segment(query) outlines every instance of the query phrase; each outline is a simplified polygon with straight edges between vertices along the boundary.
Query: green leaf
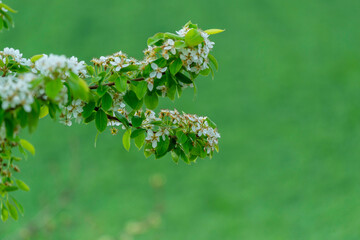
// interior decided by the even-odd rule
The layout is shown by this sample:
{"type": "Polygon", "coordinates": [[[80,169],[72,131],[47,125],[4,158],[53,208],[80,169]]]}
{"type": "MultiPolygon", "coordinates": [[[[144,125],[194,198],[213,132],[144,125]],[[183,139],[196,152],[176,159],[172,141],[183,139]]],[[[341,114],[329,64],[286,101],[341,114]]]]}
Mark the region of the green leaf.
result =
{"type": "Polygon", "coordinates": [[[7,5],[3,3],[0,3],[0,9],[4,8],[5,9],[12,13],[15,13],[18,12],[7,5]]]}
{"type": "Polygon", "coordinates": [[[131,134],[131,138],[136,138],[140,135],[144,134],[146,131],[145,129],[138,129],[134,130],[131,134]]]}
{"type": "Polygon", "coordinates": [[[55,99],[60,92],[63,86],[63,84],[61,80],[59,79],[55,79],[57,80],[51,80],[46,83],[45,91],[48,97],[52,99],[55,99]]]}
{"type": "Polygon", "coordinates": [[[204,41],[204,40],[200,33],[197,29],[190,29],[185,36],[185,40],[186,44],[190,47],[192,47],[196,46],[204,41]]]}
{"type": "Polygon", "coordinates": [[[99,109],[96,114],[95,119],[95,123],[97,128],[99,132],[103,132],[106,128],[107,127],[107,123],[108,119],[106,113],[101,109],[99,109]]]}
{"type": "Polygon", "coordinates": [[[16,207],[13,205],[8,201],[7,200],[6,205],[10,213],[10,216],[15,220],[19,219],[18,218],[18,213],[16,207]]]}
{"type": "Polygon", "coordinates": [[[160,137],[160,140],[157,145],[156,150],[157,155],[161,156],[165,154],[167,152],[170,142],[169,137],[167,136],[165,136],[165,140],[164,141],[162,137],[160,137]]]}
{"type": "Polygon", "coordinates": [[[35,155],[35,149],[33,145],[31,143],[24,139],[20,139],[20,143],[22,147],[28,151],[33,155],[35,155]]]}
{"type": "Polygon", "coordinates": [[[96,113],[94,112],[92,112],[90,116],[84,119],[84,123],[89,123],[95,119],[96,113]]]}
{"type": "Polygon", "coordinates": [[[213,55],[209,54],[208,53],[208,57],[210,61],[214,66],[217,71],[218,69],[218,63],[216,59],[213,55]]]}
{"type": "Polygon", "coordinates": [[[107,111],[112,107],[113,101],[111,95],[109,93],[105,93],[102,98],[101,100],[102,102],[102,108],[106,111],[107,111]]]}
{"type": "Polygon", "coordinates": [[[145,140],[145,132],[142,132],[142,133],[135,137],[134,140],[136,147],[140,150],[144,144],[145,140]]]}
{"type": "Polygon", "coordinates": [[[136,86],[134,85],[132,86],[135,86],[135,92],[138,99],[142,99],[145,95],[147,91],[147,82],[143,81],[139,82],[138,82],[136,86]]]}
{"type": "Polygon", "coordinates": [[[102,85],[100,84],[97,89],[96,91],[99,96],[100,97],[101,97],[105,94],[107,93],[109,87],[106,85],[102,85]]]}
{"type": "Polygon", "coordinates": [[[179,73],[176,74],[176,78],[180,81],[186,84],[191,84],[193,83],[191,79],[185,75],[179,72],[179,73]]]}
{"type": "Polygon", "coordinates": [[[186,47],[186,43],[184,41],[178,40],[176,42],[175,40],[174,46],[176,49],[185,48],[186,47]]]}
{"type": "Polygon", "coordinates": [[[171,155],[172,159],[175,163],[178,163],[179,159],[179,156],[174,152],[176,151],[171,151],[171,155]]]}
{"type": "Polygon", "coordinates": [[[187,135],[183,132],[182,131],[178,131],[176,134],[177,140],[179,143],[183,144],[189,139],[187,135]]]}
{"type": "Polygon", "coordinates": [[[146,94],[144,101],[145,99],[145,104],[148,109],[153,110],[157,107],[158,103],[159,102],[158,97],[155,91],[153,92],[148,92],[147,96],[146,94]]]}
{"type": "Polygon", "coordinates": [[[31,60],[30,58],[31,62],[33,62],[34,63],[40,59],[45,55],[43,54],[38,54],[40,55],[34,55],[36,56],[31,57],[31,60]]]}
{"type": "Polygon", "coordinates": [[[40,108],[40,110],[39,119],[43,118],[49,114],[49,110],[48,106],[44,105],[40,108]]]}
{"type": "Polygon", "coordinates": [[[23,215],[24,213],[24,209],[22,205],[13,197],[11,197],[11,198],[15,204],[19,212],[23,215]]]}
{"type": "Polygon", "coordinates": [[[133,91],[128,91],[124,96],[124,100],[132,109],[136,110],[140,108],[142,104],[142,100],[141,102],[137,97],[136,93],[133,91]]]}
{"type": "Polygon", "coordinates": [[[127,79],[124,77],[120,77],[116,79],[115,82],[115,87],[119,92],[123,92],[126,91],[127,87],[127,79]]]}
{"type": "Polygon", "coordinates": [[[141,126],[142,122],[143,122],[143,118],[137,116],[133,116],[131,120],[132,126],[136,128],[137,127],[141,126]]]}
{"type": "Polygon", "coordinates": [[[124,116],[120,113],[116,111],[117,112],[114,112],[117,119],[127,128],[129,127],[129,122],[125,116],[124,116]]]}
{"type": "Polygon", "coordinates": [[[204,32],[210,35],[217,34],[225,31],[226,30],[218,29],[207,29],[209,30],[205,30],[204,32]]]}
{"type": "Polygon", "coordinates": [[[182,67],[182,63],[183,64],[181,59],[179,58],[176,59],[171,63],[169,69],[170,67],[170,72],[173,76],[174,75],[179,72],[182,67]]]}
{"type": "Polygon", "coordinates": [[[86,82],[77,75],[72,72],[70,72],[70,77],[67,81],[73,94],[74,98],[79,98],[87,101],[90,90],[86,82]]]}
{"type": "Polygon", "coordinates": [[[216,122],[214,122],[208,117],[206,117],[206,121],[208,122],[209,126],[215,129],[216,127],[217,129],[217,125],[214,123],[216,122]]]}
{"type": "Polygon", "coordinates": [[[85,119],[89,117],[90,117],[93,112],[95,108],[95,102],[90,102],[86,104],[83,108],[82,117],[85,119]]]}
{"type": "Polygon", "coordinates": [[[26,125],[28,124],[28,113],[26,112],[25,111],[23,108],[20,108],[18,113],[17,114],[17,118],[19,122],[21,127],[23,128],[27,126],[26,125]]]}
{"type": "Polygon", "coordinates": [[[91,76],[95,75],[95,70],[93,66],[87,65],[86,67],[87,71],[91,76]]]}
{"type": "Polygon", "coordinates": [[[200,74],[204,76],[208,76],[210,74],[211,70],[210,68],[207,68],[205,69],[201,71],[200,70],[200,74]]]}
{"type": "Polygon", "coordinates": [[[122,139],[124,147],[128,152],[130,148],[130,142],[131,132],[131,128],[128,128],[125,132],[123,136],[123,139],[122,139]]]}
{"type": "Polygon", "coordinates": [[[2,205],[1,214],[1,220],[4,222],[6,222],[8,218],[9,213],[7,212],[9,211],[5,208],[6,207],[2,205]]]}
{"type": "Polygon", "coordinates": [[[16,183],[19,188],[20,189],[24,191],[29,191],[30,189],[28,185],[22,181],[17,179],[16,182],[16,183]]]}
{"type": "Polygon", "coordinates": [[[169,88],[168,89],[167,96],[173,101],[175,100],[176,90],[177,89],[176,85],[173,85],[169,88]]]}
{"type": "Polygon", "coordinates": [[[5,121],[6,133],[6,137],[10,139],[14,138],[13,137],[14,132],[15,124],[14,120],[6,118],[5,121]]]}
{"type": "Polygon", "coordinates": [[[168,33],[168,32],[164,34],[165,39],[166,38],[169,38],[174,39],[181,40],[184,38],[180,36],[172,33],[168,33]]]}
{"type": "Polygon", "coordinates": [[[164,33],[158,33],[156,34],[152,37],[148,38],[147,43],[148,46],[153,45],[159,41],[163,39],[164,39],[164,33]]]}

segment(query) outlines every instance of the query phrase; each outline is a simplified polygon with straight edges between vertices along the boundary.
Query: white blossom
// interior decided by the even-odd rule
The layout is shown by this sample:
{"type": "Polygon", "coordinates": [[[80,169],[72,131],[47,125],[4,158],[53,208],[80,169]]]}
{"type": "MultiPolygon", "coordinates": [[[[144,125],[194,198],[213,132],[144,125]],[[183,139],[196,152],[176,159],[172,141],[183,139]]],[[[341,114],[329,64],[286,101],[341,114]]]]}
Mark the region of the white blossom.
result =
{"type": "Polygon", "coordinates": [[[158,67],[158,65],[154,63],[151,63],[151,67],[154,71],[150,73],[150,77],[152,78],[156,78],[155,77],[159,79],[161,78],[163,74],[167,69],[167,67],[162,68],[158,67]]]}
{"type": "Polygon", "coordinates": [[[159,143],[159,136],[158,136],[155,134],[154,133],[150,128],[147,132],[147,137],[145,139],[146,141],[151,143],[153,148],[156,148],[157,146],[158,141],[159,143]]]}
{"type": "Polygon", "coordinates": [[[31,105],[34,101],[34,92],[30,83],[35,79],[35,75],[29,73],[26,74],[20,75],[18,77],[14,76],[0,77],[0,97],[2,101],[2,108],[5,109],[14,108],[18,106],[22,106],[26,112],[31,112],[31,105]]]}

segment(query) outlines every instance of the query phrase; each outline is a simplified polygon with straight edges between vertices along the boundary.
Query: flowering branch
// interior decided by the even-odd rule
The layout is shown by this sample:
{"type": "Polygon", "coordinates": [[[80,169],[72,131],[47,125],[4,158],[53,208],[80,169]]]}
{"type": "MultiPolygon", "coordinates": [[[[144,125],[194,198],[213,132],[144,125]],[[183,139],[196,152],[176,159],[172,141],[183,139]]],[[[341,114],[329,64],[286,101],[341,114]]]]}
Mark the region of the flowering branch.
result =
{"type": "MultiPolygon", "coordinates": [[[[19,189],[28,191],[29,187],[21,180],[16,177],[21,168],[14,164],[22,159],[12,152],[17,149],[26,157],[28,152],[35,154],[33,145],[19,136],[21,129],[28,128],[31,133],[36,129],[39,120],[47,115],[70,127],[73,122],[87,124],[94,122],[99,134],[109,128],[113,135],[117,135],[120,130],[124,130],[122,141],[125,149],[129,151],[132,139],[138,149],[144,148],[145,157],[153,155],[158,159],[170,153],[174,162],[181,160],[189,164],[199,158],[212,157],[214,152],[218,150],[218,141],[220,137],[215,124],[207,117],[180,113],[176,110],[161,110],[157,115],[154,111],[157,107],[160,98],[168,98],[174,101],[176,97],[180,97],[185,88],[195,88],[198,75],[213,75],[218,66],[215,58],[210,53],[214,45],[208,36],[222,31],[214,29],[203,31],[190,22],[175,34],[171,33],[158,33],[148,39],[143,60],[132,59],[121,51],[105,57],[92,59],[93,66],[79,60],[75,57],[68,58],[64,56],[40,54],[28,59],[23,57],[19,50],[7,48],[0,52],[0,134],[0,200],[1,218],[5,222],[9,214],[17,220],[18,212],[22,213],[22,207],[10,193],[19,189]]],[[[7,12],[11,9],[0,2],[0,21],[3,25],[9,21],[7,12]]]]}

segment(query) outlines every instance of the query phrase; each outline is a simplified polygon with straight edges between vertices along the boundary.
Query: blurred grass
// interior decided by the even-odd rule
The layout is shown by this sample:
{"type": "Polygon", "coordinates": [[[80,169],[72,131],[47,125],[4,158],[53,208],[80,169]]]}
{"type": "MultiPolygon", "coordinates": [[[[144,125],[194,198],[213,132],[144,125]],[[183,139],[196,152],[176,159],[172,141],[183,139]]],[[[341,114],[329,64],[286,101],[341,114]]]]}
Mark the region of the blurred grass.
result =
{"type": "Polygon", "coordinates": [[[99,239],[105,236],[118,237],[128,220],[140,220],[152,210],[155,200],[147,179],[155,173],[162,173],[167,179],[164,191],[165,210],[160,228],[141,235],[135,239],[170,239],[174,240],[193,239],[267,239],[360,239],[360,177],[359,173],[360,139],[360,19],[358,13],[360,2],[353,0],[309,1],[250,0],[198,1],[101,1],[39,0],[35,2],[20,0],[7,2],[20,12],[15,16],[16,28],[0,34],[0,47],[10,46],[21,49],[26,56],[45,52],[78,56],[84,60],[122,50],[135,57],[141,57],[147,38],[156,32],[177,30],[190,19],[204,28],[226,28],[226,32],[213,38],[216,43],[214,53],[221,66],[214,80],[202,78],[198,82],[198,94],[194,100],[191,90],[186,91],[184,97],[174,103],[165,102],[162,106],[210,116],[217,123],[222,134],[220,145],[221,152],[211,160],[202,160],[192,166],[172,164],[170,157],[158,160],[146,159],[134,148],[128,154],[121,145],[121,136],[101,135],[95,149],[93,143],[96,132],[93,126],[76,126],[68,128],[45,119],[36,133],[28,137],[37,147],[37,156],[22,164],[22,174],[33,190],[29,193],[18,193],[27,213],[19,221],[0,224],[0,240],[27,239],[99,239]]]}

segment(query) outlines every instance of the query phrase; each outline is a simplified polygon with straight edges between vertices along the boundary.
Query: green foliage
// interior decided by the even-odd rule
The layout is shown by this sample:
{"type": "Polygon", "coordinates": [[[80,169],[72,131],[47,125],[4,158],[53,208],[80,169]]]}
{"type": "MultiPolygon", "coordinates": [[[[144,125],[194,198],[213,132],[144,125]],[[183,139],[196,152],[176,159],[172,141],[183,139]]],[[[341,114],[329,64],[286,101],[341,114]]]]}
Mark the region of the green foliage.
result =
{"type": "MultiPolygon", "coordinates": [[[[11,54],[0,52],[0,68],[2,84],[25,83],[15,94],[18,98],[28,96],[21,100],[4,94],[0,96],[0,101],[5,102],[0,109],[0,124],[6,132],[0,139],[3,143],[0,150],[1,160],[6,162],[7,169],[0,168],[1,179],[0,184],[1,218],[5,222],[9,216],[16,220],[19,213],[23,214],[23,207],[9,193],[17,190],[30,191],[29,186],[23,181],[14,177],[13,173],[21,171],[14,163],[23,159],[14,155],[12,149],[16,147],[26,159],[28,151],[35,156],[35,147],[29,142],[19,137],[20,129],[28,128],[31,133],[36,129],[39,119],[49,116],[53,119],[57,120],[71,127],[73,118],[78,122],[89,123],[95,120],[95,126],[99,134],[105,131],[109,125],[112,134],[117,134],[121,127],[125,128],[122,138],[123,147],[129,152],[132,138],[138,150],[144,146],[144,155],[148,157],[154,154],[155,158],[161,158],[170,152],[175,162],[181,159],[188,163],[194,162],[197,158],[212,157],[213,151],[218,149],[217,141],[219,137],[215,124],[207,118],[162,109],[158,115],[152,111],[156,109],[161,98],[175,99],[176,91],[180,97],[183,89],[190,87],[195,88],[195,79],[200,74],[206,75],[210,73],[209,61],[217,68],[217,63],[214,57],[208,54],[212,46],[203,31],[189,21],[184,28],[184,35],[169,33],[158,33],[148,39],[148,48],[142,61],[134,60],[119,52],[113,55],[92,60],[94,67],[74,59],[68,59],[63,56],[37,54],[30,59],[19,60],[22,56],[12,49],[7,49],[11,54]],[[202,66],[197,62],[197,58],[202,58],[202,66]],[[183,60],[185,53],[189,59],[183,60]],[[191,50],[193,54],[186,54],[191,50]]],[[[15,11],[0,2],[0,29],[13,23],[8,13],[15,11]]],[[[209,35],[220,30],[208,30],[209,35]]]]}
{"type": "Polygon", "coordinates": [[[99,132],[103,132],[106,128],[107,127],[107,123],[108,119],[106,113],[101,109],[99,109],[96,114],[95,119],[95,123],[97,128],[99,132]]]}

